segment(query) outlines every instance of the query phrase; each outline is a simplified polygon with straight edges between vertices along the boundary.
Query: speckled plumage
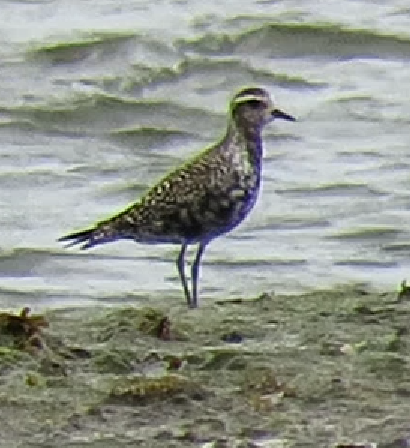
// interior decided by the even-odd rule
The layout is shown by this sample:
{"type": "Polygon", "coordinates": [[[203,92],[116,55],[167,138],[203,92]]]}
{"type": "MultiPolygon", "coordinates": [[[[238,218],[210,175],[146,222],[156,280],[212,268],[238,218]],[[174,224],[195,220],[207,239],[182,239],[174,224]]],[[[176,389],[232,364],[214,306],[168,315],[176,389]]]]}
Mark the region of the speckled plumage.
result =
{"type": "Polygon", "coordinates": [[[195,308],[198,303],[197,283],[201,258],[208,243],[220,235],[230,231],[243,220],[255,204],[260,187],[262,156],[262,141],[261,132],[264,125],[276,118],[280,118],[293,121],[293,117],[275,108],[267,92],[260,88],[246,88],[237,93],[231,101],[226,134],[221,141],[205,150],[192,160],[169,174],[147,192],[145,196],[122,212],[97,224],[91,228],[62,237],[60,241],[72,241],[69,245],[82,244],[81,249],[87,249],[96,245],[120,239],[130,239],[143,243],[172,243],[181,245],[181,250],[177,260],[177,266],[188,305],[195,308]],[[198,250],[192,266],[192,292],[189,291],[184,269],[186,247],[192,244],[199,244],[198,250]]]}

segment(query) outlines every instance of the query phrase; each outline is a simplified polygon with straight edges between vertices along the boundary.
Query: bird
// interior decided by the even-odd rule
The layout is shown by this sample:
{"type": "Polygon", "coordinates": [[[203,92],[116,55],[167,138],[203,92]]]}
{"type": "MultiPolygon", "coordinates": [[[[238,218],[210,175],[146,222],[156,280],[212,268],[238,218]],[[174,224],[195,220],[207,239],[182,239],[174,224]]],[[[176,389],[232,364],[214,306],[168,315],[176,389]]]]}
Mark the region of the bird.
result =
{"type": "Polygon", "coordinates": [[[262,130],[267,124],[276,119],[295,121],[294,117],[276,107],[268,91],[260,87],[244,87],[235,94],[230,101],[225,135],[217,143],[208,147],[181,166],[173,170],[147,191],[138,201],[133,203],[122,211],[83,230],[63,236],[58,241],[67,242],[66,247],[81,245],[80,249],[84,250],[106,243],[124,239],[147,244],[178,244],[180,248],[176,261],[177,270],[187,304],[189,308],[196,308],[198,304],[198,280],[201,261],[208,244],[216,238],[231,231],[243,221],[255,204],[260,190],[263,152],[262,130]],[[185,269],[185,260],[187,248],[192,245],[198,245],[191,269],[191,291],[189,287],[185,269]]]}

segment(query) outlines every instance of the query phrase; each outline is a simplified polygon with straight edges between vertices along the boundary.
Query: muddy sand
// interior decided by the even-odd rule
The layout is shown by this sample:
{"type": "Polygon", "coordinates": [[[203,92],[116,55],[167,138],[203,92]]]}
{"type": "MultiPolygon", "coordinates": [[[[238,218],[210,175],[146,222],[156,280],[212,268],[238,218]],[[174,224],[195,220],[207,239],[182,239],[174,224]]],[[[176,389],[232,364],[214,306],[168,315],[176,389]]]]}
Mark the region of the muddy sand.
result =
{"type": "Polygon", "coordinates": [[[410,337],[409,332],[410,292],[404,284],[400,295],[394,291],[382,293],[355,285],[297,295],[277,295],[266,293],[256,298],[203,303],[199,309],[189,311],[181,298],[164,302],[155,307],[85,307],[48,310],[41,316],[28,309],[17,311],[3,310],[0,319],[0,447],[8,447],[237,447],[374,447],[389,448],[410,446],[410,337]]]}

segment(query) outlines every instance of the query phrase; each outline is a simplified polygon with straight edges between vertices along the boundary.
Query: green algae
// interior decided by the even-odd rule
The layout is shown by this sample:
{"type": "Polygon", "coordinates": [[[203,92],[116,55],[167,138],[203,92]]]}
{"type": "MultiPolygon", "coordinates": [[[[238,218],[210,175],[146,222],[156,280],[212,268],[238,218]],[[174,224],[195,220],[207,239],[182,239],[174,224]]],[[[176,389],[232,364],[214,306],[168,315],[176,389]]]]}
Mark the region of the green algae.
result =
{"type": "Polygon", "coordinates": [[[8,371],[15,369],[23,365],[31,360],[30,355],[20,350],[9,347],[4,346],[0,346],[0,375],[4,375],[8,371]]]}
{"type": "Polygon", "coordinates": [[[406,280],[403,280],[400,285],[400,288],[397,296],[397,300],[399,301],[403,300],[408,299],[410,298],[410,288],[407,284],[406,280]]]}
{"type": "Polygon", "coordinates": [[[200,368],[203,370],[217,371],[223,369],[230,369],[233,363],[243,356],[240,351],[235,349],[225,348],[214,348],[208,351],[204,356],[203,363],[200,368]]]}
{"type": "Polygon", "coordinates": [[[198,394],[200,390],[199,385],[184,377],[171,374],[167,374],[163,376],[154,378],[139,376],[128,378],[118,380],[111,390],[108,399],[109,402],[121,403],[126,402],[126,403],[145,404],[152,402],[154,400],[163,400],[182,393],[194,394],[198,394]]]}
{"type": "Polygon", "coordinates": [[[124,374],[132,372],[135,368],[135,365],[139,363],[139,361],[136,357],[135,352],[131,350],[119,349],[112,348],[110,351],[102,350],[93,357],[93,365],[96,371],[101,374],[105,373],[124,374]]]}

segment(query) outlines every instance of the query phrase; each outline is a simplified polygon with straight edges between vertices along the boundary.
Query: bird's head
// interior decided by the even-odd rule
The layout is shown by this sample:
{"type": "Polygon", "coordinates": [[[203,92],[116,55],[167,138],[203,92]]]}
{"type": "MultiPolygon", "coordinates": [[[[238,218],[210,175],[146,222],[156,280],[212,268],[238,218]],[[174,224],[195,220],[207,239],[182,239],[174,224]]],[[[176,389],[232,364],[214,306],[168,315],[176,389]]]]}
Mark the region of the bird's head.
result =
{"type": "Polygon", "coordinates": [[[254,87],[253,87],[243,89],[236,94],[231,101],[230,106],[230,111],[232,119],[238,124],[242,126],[251,127],[260,129],[266,124],[275,119],[282,119],[290,121],[295,121],[294,117],[286,113],[275,107],[269,94],[265,89],[254,87]]]}

